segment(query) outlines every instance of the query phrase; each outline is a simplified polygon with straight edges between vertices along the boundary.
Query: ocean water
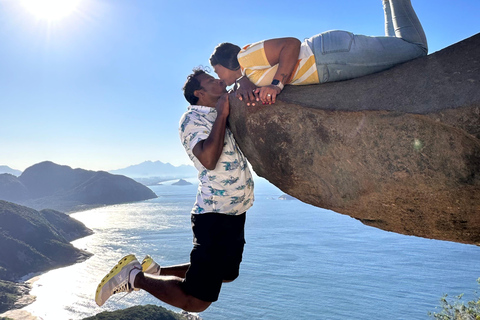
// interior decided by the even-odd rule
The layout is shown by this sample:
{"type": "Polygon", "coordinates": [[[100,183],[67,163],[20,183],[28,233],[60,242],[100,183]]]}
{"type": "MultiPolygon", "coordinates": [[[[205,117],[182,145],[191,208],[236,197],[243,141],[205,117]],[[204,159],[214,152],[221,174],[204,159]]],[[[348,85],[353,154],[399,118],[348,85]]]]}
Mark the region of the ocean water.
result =
{"type": "MultiPolygon", "coordinates": [[[[452,297],[465,292],[464,300],[474,299],[477,286],[476,279],[480,277],[480,247],[395,234],[366,226],[347,216],[305,204],[297,200],[287,201],[277,200],[283,192],[259,177],[256,181],[255,204],[247,214],[245,251],[239,279],[224,285],[218,301],[198,316],[206,319],[428,319],[428,312],[438,311],[439,300],[446,292],[452,297]]],[[[192,186],[174,186],[169,183],[152,187],[159,197],[148,201],[104,207],[77,213],[71,215],[94,230],[95,234],[74,242],[75,246],[93,252],[94,256],[85,262],[44,273],[33,285],[32,294],[37,296],[36,302],[24,308],[41,319],[48,320],[82,319],[106,310],[115,310],[141,304],[157,304],[175,311],[181,311],[157,300],[144,292],[114,295],[102,308],[95,305],[94,295],[97,284],[123,255],[134,253],[141,260],[146,253],[163,265],[188,262],[192,241],[189,212],[193,204],[196,191],[195,178],[192,186]]]]}

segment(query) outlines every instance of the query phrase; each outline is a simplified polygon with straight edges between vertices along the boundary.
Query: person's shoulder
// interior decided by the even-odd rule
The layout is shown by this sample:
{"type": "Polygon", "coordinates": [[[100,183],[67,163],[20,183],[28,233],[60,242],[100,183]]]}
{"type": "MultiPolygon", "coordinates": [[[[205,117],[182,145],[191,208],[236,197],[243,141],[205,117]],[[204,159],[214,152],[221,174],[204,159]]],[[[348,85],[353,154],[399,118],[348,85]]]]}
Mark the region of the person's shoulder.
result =
{"type": "Polygon", "coordinates": [[[198,116],[195,111],[194,111],[189,108],[188,110],[184,112],[180,119],[179,124],[179,128],[182,133],[185,132],[186,129],[189,124],[193,123],[193,122],[198,116]]]}
{"type": "Polygon", "coordinates": [[[187,118],[197,117],[199,116],[199,112],[194,107],[196,106],[191,106],[193,105],[189,106],[187,110],[182,114],[181,119],[182,120],[186,119],[187,118]]]}
{"type": "Polygon", "coordinates": [[[262,40],[257,42],[249,44],[245,46],[240,50],[239,54],[247,52],[255,51],[263,48],[265,40],[262,40]]]}

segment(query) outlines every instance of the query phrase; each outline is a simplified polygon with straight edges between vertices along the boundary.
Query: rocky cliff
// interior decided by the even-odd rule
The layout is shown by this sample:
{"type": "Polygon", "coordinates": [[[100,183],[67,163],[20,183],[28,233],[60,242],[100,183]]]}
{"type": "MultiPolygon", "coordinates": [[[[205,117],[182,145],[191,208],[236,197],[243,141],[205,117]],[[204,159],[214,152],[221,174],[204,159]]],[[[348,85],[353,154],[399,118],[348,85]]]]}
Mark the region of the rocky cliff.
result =
{"type": "Polygon", "coordinates": [[[470,38],[428,56],[405,63],[383,72],[347,81],[300,87],[286,86],[275,105],[248,107],[241,101],[231,98],[230,128],[256,173],[265,178],[285,192],[307,203],[351,216],[368,225],[404,234],[480,245],[480,33],[470,38]]]}
{"type": "Polygon", "coordinates": [[[39,210],[47,208],[63,211],[71,211],[84,209],[90,207],[138,201],[155,198],[155,193],[147,187],[125,176],[115,175],[101,171],[91,171],[80,169],[74,169],[47,161],[32,166],[26,169],[18,178],[9,174],[0,174],[0,199],[17,203],[39,210]]]}

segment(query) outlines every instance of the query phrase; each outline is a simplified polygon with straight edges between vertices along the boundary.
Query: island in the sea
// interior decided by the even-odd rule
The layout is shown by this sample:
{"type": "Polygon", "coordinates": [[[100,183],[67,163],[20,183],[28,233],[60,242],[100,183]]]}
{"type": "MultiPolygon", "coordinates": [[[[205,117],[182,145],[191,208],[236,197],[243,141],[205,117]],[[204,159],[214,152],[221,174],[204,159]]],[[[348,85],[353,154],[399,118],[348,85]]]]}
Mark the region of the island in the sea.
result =
{"type": "Polygon", "coordinates": [[[180,186],[191,185],[193,184],[183,179],[178,179],[180,180],[174,183],[171,184],[173,185],[180,186]]]}

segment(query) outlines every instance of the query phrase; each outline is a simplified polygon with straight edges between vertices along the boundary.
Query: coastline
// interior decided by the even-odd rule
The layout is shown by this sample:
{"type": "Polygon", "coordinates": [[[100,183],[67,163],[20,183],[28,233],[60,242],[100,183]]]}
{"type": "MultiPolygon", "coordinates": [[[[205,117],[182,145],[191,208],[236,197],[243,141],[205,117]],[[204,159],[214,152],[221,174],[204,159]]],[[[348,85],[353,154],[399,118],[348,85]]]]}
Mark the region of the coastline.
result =
{"type": "Polygon", "coordinates": [[[30,291],[32,288],[33,283],[39,279],[39,274],[28,280],[21,282],[12,282],[12,284],[18,289],[20,293],[17,299],[13,305],[11,309],[9,309],[0,315],[0,320],[4,317],[9,319],[20,320],[37,320],[38,318],[30,313],[21,309],[32,303],[36,300],[36,296],[30,295],[30,291]]]}
{"type": "MultiPolygon", "coordinates": [[[[16,320],[38,320],[40,319],[24,309],[23,308],[35,302],[36,296],[30,294],[33,285],[40,277],[42,275],[50,271],[80,263],[81,263],[89,259],[93,254],[87,252],[81,249],[82,254],[78,257],[74,263],[68,264],[59,263],[58,266],[43,272],[30,273],[22,277],[15,282],[6,281],[17,289],[17,298],[11,307],[9,308],[0,315],[0,320],[4,318],[16,320]]],[[[82,237],[74,240],[81,239],[82,237]]],[[[84,237],[91,235],[90,234],[84,237]]]]}

